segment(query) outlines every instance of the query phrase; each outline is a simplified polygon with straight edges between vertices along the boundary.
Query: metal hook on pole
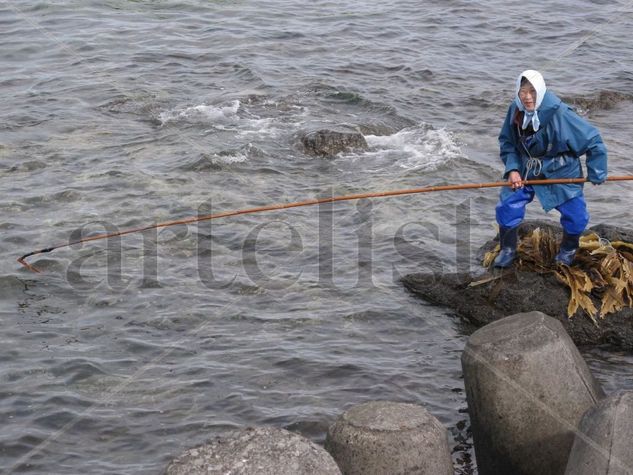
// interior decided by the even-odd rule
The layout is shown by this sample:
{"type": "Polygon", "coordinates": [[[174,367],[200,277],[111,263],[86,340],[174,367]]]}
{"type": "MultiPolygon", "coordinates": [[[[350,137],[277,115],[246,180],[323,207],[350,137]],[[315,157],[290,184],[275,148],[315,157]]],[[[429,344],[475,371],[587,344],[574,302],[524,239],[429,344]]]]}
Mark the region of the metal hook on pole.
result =
{"type": "MultiPolygon", "coordinates": [[[[72,246],[76,244],[122,236],[143,231],[227,217],[270,211],[344,201],[356,200],[368,198],[377,198],[433,192],[510,186],[510,182],[505,181],[501,182],[495,182],[453,185],[444,185],[427,187],[345,195],[318,199],[312,199],[289,203],[283,203],[206,215],[186,218],[154,224],[113,233],[105,233],[50,247],[30,252],[16,259],[22,266],[34,272],[41,272],[36,268],[27,262],[27,258],[44,253],[48,253],[60,248],[72,246]]],[[[585,178],[567,178],[565,179],[553,179],[527,180],[522,183],[525,185],[541,185],[583,183],[589,181],[585,178]]],[[[611,176],[605,181],[628,181],[633,180],[633,176],[611,176]]]]}

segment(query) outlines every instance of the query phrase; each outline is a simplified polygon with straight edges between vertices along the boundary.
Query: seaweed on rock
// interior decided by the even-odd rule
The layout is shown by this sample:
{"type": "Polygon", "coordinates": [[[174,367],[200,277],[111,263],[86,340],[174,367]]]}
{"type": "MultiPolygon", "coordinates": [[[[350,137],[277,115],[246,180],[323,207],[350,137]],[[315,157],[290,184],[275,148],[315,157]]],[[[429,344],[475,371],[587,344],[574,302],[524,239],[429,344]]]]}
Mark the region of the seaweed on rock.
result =
{"type": "MultiPolygon", "coordinates": [[[[581,309],[597,324],[596,318],[603,318],[607,315],[621,310],[626,307],[633,307],[633,244],[622,241],[607,241],[594,232],[582,236],[576,257],[574,266],[570,267],[554,263],[554,257],[558,249],[556,239],[551,230],[536,227],[521,238],[517,248],[516,269],[540,273],[553,273],[559,281],[570,289],[570,297],[566,313],[570,319],[581,309]]],[[[483,265],[489,268],[500,250],[498,244],[495,249],[484,254],[483,265]]]]}

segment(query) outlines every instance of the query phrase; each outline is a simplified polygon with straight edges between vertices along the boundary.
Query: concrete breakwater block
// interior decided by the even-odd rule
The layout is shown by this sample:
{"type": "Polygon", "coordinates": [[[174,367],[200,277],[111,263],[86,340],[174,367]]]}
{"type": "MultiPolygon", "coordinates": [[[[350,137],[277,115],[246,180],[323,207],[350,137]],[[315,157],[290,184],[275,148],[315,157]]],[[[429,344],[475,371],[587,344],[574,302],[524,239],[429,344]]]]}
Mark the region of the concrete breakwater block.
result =
{"type": "Polygon", "coordinates": [[[354,406],[339,417],[335,423],[330,426],[326,438],[325,447],[332,455],[345,475],[361,474],[368,475],[423,474],[435,475],[454,474],[446,430],[437,419],[421,406],[412,404],[377,401],[354,406]]]}
{"type": "Polygon", "coordinates": [[[633,475],[633,391],[621,391],[610,396],[588,411],[581,421],[580,430],[576,435],[565,474],[570,475],[633,475]]]}
{"type": "Polygon", "coordinates": [[[166,475],[224,475],[228,474],[235,475],[341,475],[340,471],[332,457],[322,448],[301,436],[282,429],[262,427],[244,429],[215,439],[204,445],[188,450],[171,462],[165,471],[166,475]]]}
{"type": "Polygon", "coordinates": [[[584,413],[598,402],[604,395],[577,349],[559,321],[538,311],[513,315],[492,323],[478,330],[469,338],[462,356],[462,365],[479,474],[560,474],[564,472],[577,428],[584,413]]]}

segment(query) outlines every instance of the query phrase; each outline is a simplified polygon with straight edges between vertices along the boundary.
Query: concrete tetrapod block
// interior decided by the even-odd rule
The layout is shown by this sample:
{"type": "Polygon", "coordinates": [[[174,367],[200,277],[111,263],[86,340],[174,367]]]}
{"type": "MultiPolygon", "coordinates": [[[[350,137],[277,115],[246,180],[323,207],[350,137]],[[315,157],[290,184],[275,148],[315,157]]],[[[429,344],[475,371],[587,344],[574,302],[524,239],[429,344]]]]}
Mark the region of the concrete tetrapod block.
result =
{"type": "Polygon", "coordinates": [[[325,447],[332,455],[345,475],[386,475],[407,474],[452,475],[453,469],[446,429],[423,407],[412,404],[377,401],[354,406],[339,417],[335,423],[330,426],[326,438],[325,447]]]}
{"type": "Polygon", "coordinates": [[[207,444],[188,450],[170,463],[165,471],[166,475],[224,475],[228,474],[235,475],[341,475],[340,471],[332,457],[322,448],[301,436],[282,429],[274,428],[257,427],[243,429],[215,439],[207,444]]]}
{"type": "Polygon", "coordinates": [[[580,430],[576,435],[567,466],[566,475],[633,475],[633,391],[621,391],[610,396],[599,403],[596,407],[589,409],[581,421],[580,430]]]}
{"type": "Polygon", "coordinates": [[[480,475],[493,474],[560,474],[564,472],[577,428],[585,411],[596,404],[604,395],[577,349],[559,321],[538,311],[513,315],[487,325],[471,335],[462,354],[462,365],[478,469],[480,475]]]}

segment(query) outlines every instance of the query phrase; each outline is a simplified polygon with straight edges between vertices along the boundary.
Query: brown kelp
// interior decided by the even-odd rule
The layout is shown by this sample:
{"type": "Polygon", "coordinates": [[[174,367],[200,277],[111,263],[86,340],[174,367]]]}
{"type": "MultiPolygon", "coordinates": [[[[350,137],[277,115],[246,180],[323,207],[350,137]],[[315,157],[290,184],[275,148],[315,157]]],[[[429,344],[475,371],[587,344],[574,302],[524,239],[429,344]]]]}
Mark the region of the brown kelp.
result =
{"type": "MultiPolygon", "coordinates": [[[[554,273],[557,279],[570,289],[570,297],[567,309],[568,318],[574,317],[581,308],[597,325],[597,318],[603,318],[610,313],[616,312],[626,307],[633,307],[633,243],[621,241],[610,241],[603,239],[595,233],[589,233],[581,237],[580,244],[574,263],[571,267],[554,263],[554,257],[559,249],[557,239],[551,231],[536,227],[521,238],[517,247],[518,257],[515,263],[517,270],[541,273],[554,273]]],[[[495,249],[485,254],[483,261],[485,267],[490,267],[499,251],[498,244],[495,249]]]]}

